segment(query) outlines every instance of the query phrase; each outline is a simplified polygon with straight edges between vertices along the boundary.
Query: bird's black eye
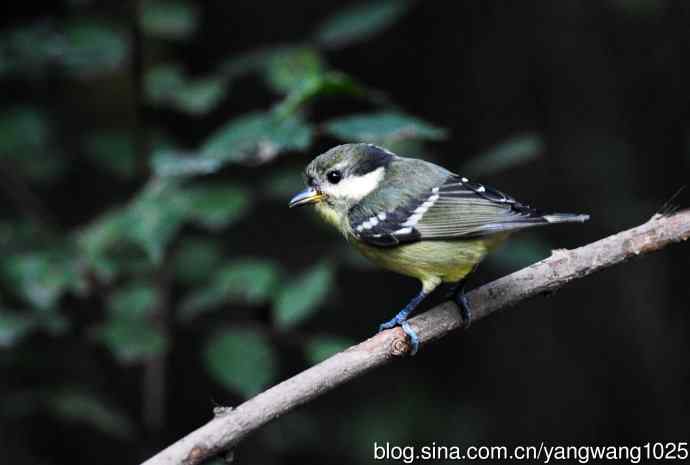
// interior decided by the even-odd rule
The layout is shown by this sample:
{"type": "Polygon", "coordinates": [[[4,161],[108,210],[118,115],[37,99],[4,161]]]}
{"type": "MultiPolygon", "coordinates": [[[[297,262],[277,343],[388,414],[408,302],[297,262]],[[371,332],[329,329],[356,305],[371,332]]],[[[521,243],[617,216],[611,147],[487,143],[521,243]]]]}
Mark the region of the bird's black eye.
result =
{"type": "Polygon", "coordinates": [[[333,184],[337,184],[342,179],[342,175],[340,171],[336,170],[332,170],[334,171],[329,171],[327,174],[327,178],[329,182],[333,184]]]}

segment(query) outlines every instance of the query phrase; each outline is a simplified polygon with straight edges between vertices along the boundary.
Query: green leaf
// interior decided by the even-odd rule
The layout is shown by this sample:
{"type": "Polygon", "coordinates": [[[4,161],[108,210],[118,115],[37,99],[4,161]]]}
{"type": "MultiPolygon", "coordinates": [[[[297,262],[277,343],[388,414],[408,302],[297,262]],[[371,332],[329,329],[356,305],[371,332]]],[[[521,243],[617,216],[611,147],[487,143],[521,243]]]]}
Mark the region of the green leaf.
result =
{"type": "Polygon", "coordinates": [[[300,87],[306,81],[323,74],[326,70],[326,65],[319,51],[313,47],[302,45],[294,45],[290,44],[264,48],[250,51],[230,58],[223,63],[220,68],[220,73],[226,84],[230,84],[237,79],[251,73],[257,73],[261,75],[269,87],[279,93],[287,93],[300,87]]]}
{"type": "Polygon", "coordinates": [[[85,152],[91,160],[109,172],[123,179],[131,179],[136,175],[137,165],[137,157],[131,135],[124,132],[109,131],[90,134],[85,137],[85,152]]]}
{"type": "Polygon", "coordinates": [[[55,69],[76,77],[87,77],[111,72],[119,68],[125,63],[129,50],[128,44],[122,33],[104,22],[90,19],[82,19],[58,25],[48,21],[42,20],[29,25],[9,30],[0,37],[0,68],[3,72],[22,76],[43,76],[46,72],[54,73],[55,69]]]}
{"type": "Polygon", "coordinates": [[[238,303],[245,305],[260,305],[266,303],[274,294],[281,276],[281,268],[275,263],[268,260],[246,258],[236,260],[225,265],[215,273],[209,285],[193,292],[183,301],[180,310],[180,317],[184,320],[189,320],[202,313],[217,307],[223,304],[238,303]]]}
{"type": "Polygon", "coordinates": [[[308,103],[319,97],[334,95],[345,95],[359,97],[367,96],[371,93],[373,97],[379,98],[376,94],[371,92],[349,76],[343,73],[334,71],[330,71],[325,73],[309,77],[302,81],[300,86],[296,87],[287,95],[285,99],[274,108],[274,112],[277,118],[282,119],[293,116],[303,107],[308,103]]]}
{"type": "Polygon", "coordinates": [[[108,282],[115,278],[121,267],[118,258],[118,250],[126,243],[128,231],[128,222],[127,211],[124,207],[107,212],[76,233],[77,241],[83,257],[89,268],[93,272],[101,279],[108,282]]]}
{"type": "Polygon", "coordinates": [[[152,286],[141,283],[135,283],[126,287],[116,290],[110,297],[108,301],[108,308],[114,318],[137,319],[142,321],[149,316],[150,316],[156,305],[156,291],[152,286]]]}
{"type": "Polygon", "coordinates": [[[122,34],[102,22],[89,20],[80,20],[66,26],[62,40],[54,44],[53,53],[60,58],[67,71],[75,75],[83,76],[107,72],[115,70],[124,64],[128,53],[128,45],[122,34]]]}
{"type": "Polygon", "coordinates": [[[167,350],[169,343],[168,339],[157,329],[153,327],[150,323],[139,318],[119,317],[112,317],[95,332],[97,338],[108,348],[118,361],[124,364],[130,364],[155,358],[167,350]]]}
{"type": "Polygon", "coordinates": [[[118,271],[110,259],[122,246],[133,245],[145,252],[152,264],[159,264],[163,258],[167,248],[181,227],[186,222],[194,221],[205,227],[214,229],[227,226],[241,218],[250,206],[250,198],[248,192],[241,187],[229,185],[211,185],[181,188],[174,178],[154,178],[133,198],[128,205],[108,213],[84,229],[79,236],[79,242],[92,266],[98,267],[107,277],[118,271]]]}
{"type": "Polygon", "coordinates": [[[181,244],[174,257],[173,266],[175,270],[175,276],[181,281],[186,284],[199,284],[208,281],[209,277],[222,260],[222,251],[219,243],[209,238],[186,238],[181,244]]]}
{"type": "Polygon", "coordinates": [[[267,162],[284,152],[296,150],[305,150],[311,143],[313,132],[312,127],[295,114],[281,119],[270,113],[251,113],[232,120],[214,133],[205,143],[202,148],[203,157],[227,162],[256,164],[267,162]]]}
{"type": "Polygon", "coordinates": [[[239,220],[249,209],[251,205],[251,196],[248,190],[240,187],[226,184],[220,185],[207,184],[202,186],[184,188],[181,193],[187,204],[187,217],[205,227],[212,229],[217,229],[225,227],[239,220]]]}
{"type": "Polygon", "coordinates": [[[335,137],[347,141],[367,142],[388,145],[396,141],[409,139],[430,140],[443,140],[446,136],[446,131],[416,118],[401,113],[387,112],[360,114],[329,120],[325,125],[326,131],[335,137]]]}
{"type": "Polygon", "coordinates": [[[145,86],[147,98],[151,103],[170,107],[191,115],[202,115],[212,110],[226,95],[225,85],[220,78],[212,77],[203,77],[191,79],[186,76],[178,65],[163,64],[153,68],[145,75],[145,86]]]}
{"type": "Polygon", "coordinates": [[[181,87],[172,99],[175,108],[191,115],[203,115],[214,109],[226,95],[225,86],[220,79],[211,77],[201,78],[187,81],[183,87],[181,87]]]}
{"type": "Polygon", "coordinates": [[[296,326],[314,314],[325,300],[331,289],[333,278],[333,269],[328,263],[321,263],[286,284],[275,297],[273,312],[276,325],[282,329],[288,329],[296,326]]]}
{"type": "Polygon", "coordinates": [[[18,294],[27,302],[40,310],[46,311],[54,307],[63,293],[69,290],[80,292],[84,289],[84,283],[79,271],[77,264],[74,260],[62,250],[51,250],[30,252],[7,257],[2,270],[18,294]]]}
{"type": "Polygon", "coordinates": [[[36,326],[33,319],[25,315],[0,309],[0,349],[14,346],[26,335],[36,326]]]}
{"type": "Polygon", "coordinates": [[[139,23],[143,31],[148,35],[165,39],[187,39],[194,33],[197,28],[200,14],[196,5],[181,1],[157,0],[143,2],[142,8],[140,14],[139,23]]]}
{"type": "Polygon", "coordinates": [[[277,377],[277,356],[271,343],[264,335],[256,331],[249,329],[232,328],[221,331],[211,338],[204,353],[205,365],[211,376],[225,387],[248,397],[259,392],[277,377]]]}
{"type": "Polygon", "coordinates": [[[218,271],[215,280],[218,287],[222,289],[227,299],[231,301],[241,302],[253,305],[259,305],[267,302],[274,292],[281,276],[281,269],[276,263],[269,260],[261,259],[246,258],[233,261],[218,271]]]}
{"type": "Polygon", "coordinates": [[[187,153],[178,151],[162,150],[154,153],[152,161],[152,169],[155,175],[161,177],[183,177],[210,174],[216,172],[221,166],[220,160],[215,159],[205,158],[192,153],[187,153]]]}
{"type": "Polygon", "coordinates": [[[175,93],[179,91],[185,84],[186,79],[182,70],[178,65],[162,64],[153,67],[146,72],[144,82],[146,95],[150,102],[155,103],[165,102],[166,100],[174,98],[175,93]]]}
{"type": "Polygon", "coordinates": [[[495,174],[499,172],[506,171],[515,167],[532,161],[539,157],[545,150],[545,143],[543,138],[537,134],[526,134],[517,136],[495,146],[485,153],[480,155],[464,164],[461,171],[465,173],[470,173],[474,176],[482,176],[495,174]]]}
{"type": "Polygon", "coordinates": [[[308,341],[305,347],[305,352],[309,361],[313,364],[317,364],[333,355],[346,349],[352,345],[354,342],[348,339],[334,336],[317,336],[308,341]]]}
{"type": "Polygon", "coordinates": [[[275,90],[280,93],[288,93],[293,90],[300,87],[308,80],[319,76],[323,74],[325,70],[325,66],[319,53],[316,49],[309,47],[286,47],[279,52],[270,54],[265,67],[265,77],[269,85],[275,90]]]}
{"type": "Polygon", "coordinates": [[[183,322],[188,322],[204,314],[221,307],[226,302],[226,297],[223,290],[213,285],[210,285],[196,290],[192,292],[183,299],[179,307],[179,319],[183,322]]]}
{"type": "Polygon", "coordinates": [[[185,199],[180,195],[175,184],[154,180],[149,183],[128,208],[124,220],[126,227],[126,238],[132,240],[144,249],[153,263],[161,263],[166,247],[172,240],[183,223],[188,212],[188,205],[185,199]]]}
{"type": "Polygon", "coordinates": [[[381,32],[403,16],[409,9],[411,2],[406,0],[377,0],[360,3],[346,8],[327,19],[318,29],[316,33],[316,40],[325,47],[336,48],[367,40],[374,35],[381,32]]]}
{"type": "Polygon", "coordinates": [[[76,387],[49,395],[47,400],[50,411],[59,418],[67,421],[86,425],[106,434],[120,438],[128,438],[133,432],[133,425],[127,416],[122,412],[107,404],[101,399],[95,395],[81,390],[76,387]]]}
{"type": "Polygon", "coordinates": [[[81,231],[79,235],[79,242],[92,265],[107,265],[102,271],[106,273],[114,271],[107,259],[116,251],[126,245],[135,245],[145,252],[153,264],[160,263],[166,248],[184,221],[187,210],[187,205],[173,182],[165,182],[160,179],[153,179],[125,206],[108,212],[81,231]]]}

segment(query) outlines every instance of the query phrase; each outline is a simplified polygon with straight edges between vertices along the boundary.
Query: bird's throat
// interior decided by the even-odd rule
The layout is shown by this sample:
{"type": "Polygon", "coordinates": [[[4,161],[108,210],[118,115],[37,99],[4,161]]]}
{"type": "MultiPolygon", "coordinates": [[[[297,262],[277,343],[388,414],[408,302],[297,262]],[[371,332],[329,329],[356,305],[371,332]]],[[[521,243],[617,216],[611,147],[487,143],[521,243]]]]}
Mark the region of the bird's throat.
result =
{"type": "Polygon", "coordinates": [[[315,208],[321,218],[327,223],[335,227],[339,231],[347,237],[347,229],[343,222],[343,218],[337,214],[336,210],[327,202],[323,201],[315,204],[315,208]]]}

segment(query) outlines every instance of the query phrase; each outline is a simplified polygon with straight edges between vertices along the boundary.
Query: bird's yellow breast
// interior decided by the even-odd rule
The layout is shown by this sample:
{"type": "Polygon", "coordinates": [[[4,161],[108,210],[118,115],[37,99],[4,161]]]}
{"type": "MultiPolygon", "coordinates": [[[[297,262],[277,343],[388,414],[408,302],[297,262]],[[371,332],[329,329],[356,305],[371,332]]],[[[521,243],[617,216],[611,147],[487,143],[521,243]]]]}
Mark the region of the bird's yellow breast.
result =
{"type": "Polygon", "coordinates": [[[424,282],[433,281],[456,282],[462,279],[471,272],[475,265],[482,261],[486,254],[496,247],[506,238],[508,234],[501,234],[485,238],[458,240],[428,240],[387,248],[374,247],[352,238],[351,242],[363,255],[385,269],[416,278],[424,282]]]}
{"type": "Polygon", "coordinates": [[[419,279],[426,286],[432,288],[441,282],[455,282],[459,281],[469,274],[473,269],[488,253],[499,245],[508,237],[509,233],[501,233],[476,239],[434,240],[426,240],[390,247],[378,247],[369,245],[355,237],[347,222],[347,217],[342,217],[328,204],[322,202],[315,205],[320,216],[328,223],[336,227],[363,255],[382,268],[419,279]]]}

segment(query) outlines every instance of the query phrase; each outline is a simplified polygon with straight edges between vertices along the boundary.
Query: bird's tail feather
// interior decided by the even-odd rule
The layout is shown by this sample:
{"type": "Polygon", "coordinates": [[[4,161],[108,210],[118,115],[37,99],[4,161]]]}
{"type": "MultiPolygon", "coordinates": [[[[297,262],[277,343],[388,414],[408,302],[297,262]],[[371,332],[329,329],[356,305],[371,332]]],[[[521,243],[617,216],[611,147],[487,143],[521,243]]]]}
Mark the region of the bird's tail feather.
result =
{"type": "Polygon", "coordinates": [[[544,213],[537,210],[530,210],[528,213],[509,220],[493,223],[483,225],[474,232],[467,235],[482,235],[503,232],[515,231],[528,228],[547,226],[553,224],[578,222],[582,223],[589,220],[590,216],[586,214],[558,213],[544,213]]]}
{"type": "Polygon", "coordinates": [[[586,214],[559,213],[558,213],[543,214],[542,217],[547,223],[561,223],[578,222],[582,223],[587,221],[590,219],[590,215],[586,214]]]}

